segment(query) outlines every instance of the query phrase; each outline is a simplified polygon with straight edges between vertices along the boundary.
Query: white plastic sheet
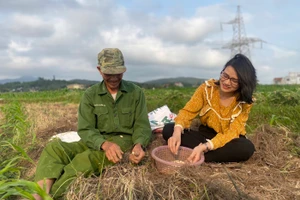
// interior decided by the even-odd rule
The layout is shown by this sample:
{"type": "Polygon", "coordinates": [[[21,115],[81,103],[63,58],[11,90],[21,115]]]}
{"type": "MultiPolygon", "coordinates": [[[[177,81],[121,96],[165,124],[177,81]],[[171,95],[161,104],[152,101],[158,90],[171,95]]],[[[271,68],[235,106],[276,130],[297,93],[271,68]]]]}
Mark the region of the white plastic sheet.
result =
{"type": "Polygon", "coordinates": [[[161,107],[154,110],[149,113],[148,112],[148,116],[152,131],[156,129],[163,128],[166,123],[174,122],[174,120],[177,115],[171,112],[167,105],[165,105],[161,107]]]}
{"type": "Polygon", "coordinates": [[[69,131],[69,132],[60,133],[52,136],[50,139],[51,140],[57,138],[58,138],[62,141],[68,143],[76,142],[80,140],[81,139],[77,132],[73,131],[69,131]]]}

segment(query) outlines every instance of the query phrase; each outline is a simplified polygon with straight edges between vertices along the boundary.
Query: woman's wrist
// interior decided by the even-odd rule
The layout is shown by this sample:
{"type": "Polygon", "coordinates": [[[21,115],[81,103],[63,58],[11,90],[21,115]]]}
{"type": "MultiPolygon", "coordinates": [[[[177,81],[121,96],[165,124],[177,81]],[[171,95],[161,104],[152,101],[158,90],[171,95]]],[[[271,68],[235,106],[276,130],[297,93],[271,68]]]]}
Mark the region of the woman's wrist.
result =
{"type": "Polygon", "coordinates": [[[182,133],[182,127],[180,126],[176,126],[175,125],[173,134],[174,136],[177,135],[181,135],[182,133]]]}
{"type": "Polygon", "coordinates": [[[204,143],[205,147],[205,153],[209,151],[210,151],[209,145],[206,141],[206,143],[204,143]]]}
{"type": "Polygon", "coordinates": [[[201,150],[205,153],[209,151],[210,151],[210,146],[207,142],[205,143],[201,143],[198,145],[201,150]]]}

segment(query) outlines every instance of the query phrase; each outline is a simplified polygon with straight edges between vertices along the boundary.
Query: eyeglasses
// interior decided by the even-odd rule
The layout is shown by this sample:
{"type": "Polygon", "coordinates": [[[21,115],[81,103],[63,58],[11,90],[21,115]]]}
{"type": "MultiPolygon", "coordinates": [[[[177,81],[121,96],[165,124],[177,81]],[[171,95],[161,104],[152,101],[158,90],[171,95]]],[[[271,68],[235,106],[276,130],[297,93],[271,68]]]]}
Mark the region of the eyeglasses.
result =
{"type": "Polygon", "coordinates": [[[226,74],[223,70],[220,75],[220,79],[224,80],[228,80],[229,79],[232,86],[237,86],[238,84],[238,79],[234,78],[230,78],[230,77],[227,73],[226,74]]]}

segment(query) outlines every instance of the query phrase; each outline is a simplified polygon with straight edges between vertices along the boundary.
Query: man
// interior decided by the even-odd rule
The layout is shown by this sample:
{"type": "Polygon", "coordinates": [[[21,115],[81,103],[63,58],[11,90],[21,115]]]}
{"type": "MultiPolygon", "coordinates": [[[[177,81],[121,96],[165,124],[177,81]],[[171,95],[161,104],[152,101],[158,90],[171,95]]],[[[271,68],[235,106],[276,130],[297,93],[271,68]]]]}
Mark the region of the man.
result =
{"type": "MultiPolygon", "coordinates": [[[[98,64],[97,68],[103,78],[103,81],[87,89],[82,97],[78,112],[78,133],[81,138],[80,142],[67,143],[57,140],[52,142],[47,145],[42,153],[37,167],[35,180],[41,187],[46,186],[46,192],[52,194],[54,198],[61,196],[65,191],[68,185],[75,179],[77,175],[83,174],[87,176],[93,173],[99,174],[104,167],[120,162],[124,153],[131,150],[129,160],[134,163],[139,163],[145,155],[144,149],[150,141],[151,135],[151,130],[147,115],[147,111],[144,93],[139,87],[132,83],[122,80],[123,74],[126,70],[122,53],[118,48],[105,48],[98,55],[98,64]]],[[[41,198],[37,196],[36,199],[41,198]]]]}

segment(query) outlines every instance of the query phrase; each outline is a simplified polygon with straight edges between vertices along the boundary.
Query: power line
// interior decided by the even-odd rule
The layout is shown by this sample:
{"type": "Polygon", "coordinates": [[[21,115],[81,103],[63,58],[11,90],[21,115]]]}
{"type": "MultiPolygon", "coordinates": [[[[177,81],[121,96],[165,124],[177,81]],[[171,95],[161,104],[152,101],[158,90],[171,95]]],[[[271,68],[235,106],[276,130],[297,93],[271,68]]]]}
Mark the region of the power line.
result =
{"type": "Polygon", "coordinates": [[[237,13],[235,18],[234,19],[227,22],[223,22],[220,24],[221,28],[222,31],[223,29],[222,25],[225,24],[231,24],[233,29],[233,34],[232,41],[222,46],[223,49],[230,49],[231,51],[231,57],[239,53],[243,54],[249,58],[251,57],[250,48],[249,49],[249,44],[253,44],[257,42],[260,42],[261,48],[263,47],[262,44],[266,42],[259,38],[249,37],[246,36],[246,32],[242,15],[241,14],[240,7],[238,4],[237,9],[237,13]]]}

